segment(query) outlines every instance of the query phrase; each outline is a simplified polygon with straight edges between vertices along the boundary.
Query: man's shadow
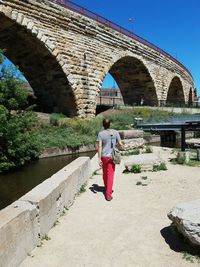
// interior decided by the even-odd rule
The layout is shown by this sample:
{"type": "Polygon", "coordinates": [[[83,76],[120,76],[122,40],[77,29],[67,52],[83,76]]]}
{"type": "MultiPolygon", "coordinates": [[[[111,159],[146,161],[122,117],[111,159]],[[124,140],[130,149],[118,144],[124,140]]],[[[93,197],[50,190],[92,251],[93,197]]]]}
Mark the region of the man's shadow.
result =
{"type": "Polygon", "coordinates": [[[99,192],[103,194],[105,197],[105,187],[104,186],[100,186],[97,184],[92,184],[92,185],[89,189],[95,194],[99,192]]]}

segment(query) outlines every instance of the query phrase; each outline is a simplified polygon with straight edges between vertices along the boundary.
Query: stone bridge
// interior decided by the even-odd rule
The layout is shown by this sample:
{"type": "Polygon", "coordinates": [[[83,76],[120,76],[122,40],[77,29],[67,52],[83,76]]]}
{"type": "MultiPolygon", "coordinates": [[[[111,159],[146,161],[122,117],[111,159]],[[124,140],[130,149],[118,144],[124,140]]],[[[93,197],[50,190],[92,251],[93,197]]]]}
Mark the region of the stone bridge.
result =
{"type": "Polygon", "coordinates": [[[69,116],[91,117],[95,115],[98,94],[104,78],[108,72],[114,77],[120,89],[125,104],[131,105],[136,103],[143,97],[146,105],[157,105],[161,103],[192,103],[193,99],[194,86],[193,79],[190,73],[182,64],[165,52],[141,38],[89,11],[83,9],[68,1],[56,0],[52,1],[42,0],[0,0],[0,49],[6,49],[6,56],[21,70],[33,89],[40,106],[44,112],[62,112],[69,116]]]}

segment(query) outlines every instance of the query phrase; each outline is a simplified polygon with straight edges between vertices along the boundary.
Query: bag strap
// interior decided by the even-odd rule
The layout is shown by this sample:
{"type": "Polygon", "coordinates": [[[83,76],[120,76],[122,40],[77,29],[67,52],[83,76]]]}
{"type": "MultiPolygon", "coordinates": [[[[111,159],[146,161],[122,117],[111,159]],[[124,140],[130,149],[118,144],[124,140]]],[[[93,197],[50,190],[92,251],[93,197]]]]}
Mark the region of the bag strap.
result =
{"type": "Polygon", "coordinates": [[[111,148],[113,149],[114,148],[113,139],[112,137],[114,136],[114,131],[113,131],[109,129],[107,130],[109,131],[111,138],[111,148]]]}

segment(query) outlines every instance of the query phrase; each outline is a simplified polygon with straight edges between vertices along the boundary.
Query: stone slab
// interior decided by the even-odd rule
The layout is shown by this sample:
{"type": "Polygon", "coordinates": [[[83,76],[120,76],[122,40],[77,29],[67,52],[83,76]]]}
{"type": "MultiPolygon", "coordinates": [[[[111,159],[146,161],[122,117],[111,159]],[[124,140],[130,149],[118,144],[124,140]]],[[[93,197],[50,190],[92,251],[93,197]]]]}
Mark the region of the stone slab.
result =
{"type": "Polygon", "coordinates": [[[164,161],[152,154],[140,154],[138,155],[132,155],[127,158],[127,160],[125,160],[125,168],[129,170],[130,170],[133,165],[136,164],[140,165],[141,166],[141,170],[144,171],[152,170],[154,165],[159,165],[159,164],[164,161]]]}

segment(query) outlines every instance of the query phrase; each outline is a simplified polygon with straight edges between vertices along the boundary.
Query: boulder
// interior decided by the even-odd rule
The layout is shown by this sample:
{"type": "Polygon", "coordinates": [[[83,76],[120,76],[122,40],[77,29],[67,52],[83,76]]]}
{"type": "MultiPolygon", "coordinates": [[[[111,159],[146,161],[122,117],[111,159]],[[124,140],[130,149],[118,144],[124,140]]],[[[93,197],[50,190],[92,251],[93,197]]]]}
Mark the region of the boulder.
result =
{"type": "Polygon", "coordinates": [[[142,130],[122,130],[124,131],[119,131],[119,132],[121,139],[132,139],[139,138],[143,138],[143,134],[144,135],[142,130]]]}
{"type": "Polygon", "coordinates": [[[177,226],[178,231],[188,238],[191,242],[192,243],[196,245],[200,245],[200,200],[195,200],[197,201],[193,201],[185,203],[181,203],[174,207],[172,209],[168,214],[169,219],[177,226]]]}
{"type": "Polygon", "coordinates": [[[199,148],[200,146],[200,138],[193,138],[186,140],[186,144],[190,146],[195,148],[199,148]]]}
{"type": "Polygon", "coordinates": [[[132,139],[125,139],[123,140],[124,148],[125,151],[141,147],[143,147],[144,143],[144,139],[142,138],[136,138],[132,139]]]}

